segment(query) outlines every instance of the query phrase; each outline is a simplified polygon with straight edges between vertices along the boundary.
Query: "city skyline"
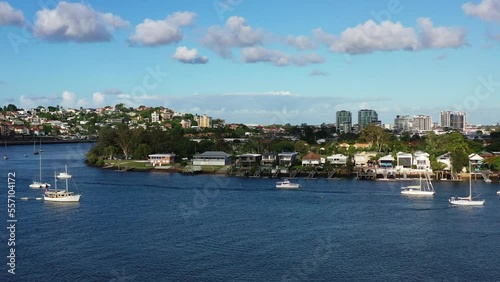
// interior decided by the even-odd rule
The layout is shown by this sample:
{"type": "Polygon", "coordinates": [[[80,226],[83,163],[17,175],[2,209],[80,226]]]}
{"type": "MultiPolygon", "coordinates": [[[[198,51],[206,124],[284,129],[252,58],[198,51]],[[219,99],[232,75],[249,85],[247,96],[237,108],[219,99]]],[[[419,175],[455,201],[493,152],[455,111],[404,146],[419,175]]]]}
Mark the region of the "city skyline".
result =
{"type": "Polygon", "coordinates": [[[103,3],[98,1],[74,2],[30,2],[0,1],[0,46],[3,50],[1,60],[5,67],[0,69],[0,88],[3,105],[12,103],[24,108],[53,105],[61,105],[68,108],[95,107],[124,103],[128,106],[163,106],[179,111],[225,119],[229,122],[267,124],[336,123],[335,112],[342,110],[356,112],[361,109],[374,109],[382,123],[392,123],[396,115],[430,115],[436,122],[442,110],[465,111],[468,122],[475,124],[495,124],[500,121],[498,113],[500,78],[497,67],[500,62],[500,0],[477,0],[453,2],[378,0],[369,2],[317,1],[313,4],[294,2],[284,4],[259,1],[225,0],[204,2],[186,1],[174,3],[152,0],[147,2],[103,3]]]}

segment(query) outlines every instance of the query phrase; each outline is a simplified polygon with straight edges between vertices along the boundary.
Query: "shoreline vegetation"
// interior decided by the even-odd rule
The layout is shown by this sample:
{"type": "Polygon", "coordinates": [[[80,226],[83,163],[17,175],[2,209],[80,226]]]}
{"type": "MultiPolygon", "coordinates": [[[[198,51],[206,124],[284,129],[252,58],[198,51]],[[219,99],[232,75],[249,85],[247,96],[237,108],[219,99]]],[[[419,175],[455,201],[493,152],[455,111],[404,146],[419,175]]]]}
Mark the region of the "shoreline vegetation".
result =
{"type": "MultiPolygon", "coordinates": [[[[337,170],[334,174],[329,171],[315,171],[312,175],[311,171],[299,171],[296,173],[284,173],[276,174],[263,172],[256,176],[255,174],[245,173],[245,170],[234,171],[233,165],[219,166],[201,166],[200,169],[193,169],[193,165],[182,165],[178,163],[166,166],[152,167],[147,160],[107,160],[101,168],[104,169],[125,172],[154,172],[177,173],[182,173],[187,175],[202,174],[210,174],[223,175],[231,177],[256,178],[270,178],[281,179],[285,178],[292,179],[304,179],[308,180],[323,179],[341,179],[356,178],[362,180],[385,181],[408,181],[418,179],[421,174],[417,172],[407,173],[397,173],[389,178],[384,178],[382,174],[375,175],[375,177],[361,177],[357,171],[349,172],[345,170],[337,170]]],[[[458,180],[439,179],[440,173],[432,172],[429,174],[432,180],[448,182],[461,182],[469,179],[471,174],[467,172],[458,174],[458,180]]],[[[483,181],[482,177],[480,173],[472,173],[473,180],[479,181],[483,181]]],[[[500,174],[490,174],[489,177],[492,180],[500,180],[500,174]]]]}
{"type": "Polygon", "coordinates": [[[158,126],[144,127],[131,127],[125,124],[121,124],[114,127],[102,127],[98,133],[98,140],[85,156],[88,165],[123,171],[154,171],[217,174],[246,177],[295,178],[315,179],[320,178],[333,179],[343,177],[356,177],[360,179],[390,181],[419,178],[419,173],[428,172],[436,180],[458,181],[469,178],[466,170],[472,156],[476,156],[473,173],[474,177],[479,180],[491,181],[488,177],[496,178],[500,169],[500,155],[495,154],[500,151],[500,131],[493,131],[481,138],[471,139],[465,134],[455,131],[443,132],[439,134],[433,131],[411,135],[409,133],[399,134],[386,130],[374,124],[369,124],[358,133],[337,133],[335,128],[309,126],[275,125],[271,128],[259,127],[252,128],[241,125],[235,128],[229,127],[207,128],[200,131],[178,127],[165,129],[158,126]],[[206,152],[219,152],[232,165],[228,167],[192,166],[190,162],[206,152]],[[151,154],[163,154],[168,160],[162,160],[162,167],[157,162],[154,167],[148,160],[151,154]],[[279,157],[280,152],[287,152],[283,158],[279,157]],[[344,160],[335,164],[335,160],[344,160]]]}

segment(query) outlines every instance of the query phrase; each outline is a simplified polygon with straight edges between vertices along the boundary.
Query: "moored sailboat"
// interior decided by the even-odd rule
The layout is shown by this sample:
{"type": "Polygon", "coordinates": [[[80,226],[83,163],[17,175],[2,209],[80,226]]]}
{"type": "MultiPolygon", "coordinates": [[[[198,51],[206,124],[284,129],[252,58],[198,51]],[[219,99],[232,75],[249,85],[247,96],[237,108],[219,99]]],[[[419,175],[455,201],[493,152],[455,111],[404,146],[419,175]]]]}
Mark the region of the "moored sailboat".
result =
{"type": "Polygon", "coordinates": [[[66,169],[66,174],[70,176],[69,177],[64,178],[65,184],[65,189],[63,189],[59,190],[57,185],[58,179],[58,178],[56,174],[54,174],[54,178],[55,182],[54,189],[49,189],[45,190],[44,196],[44,200],[46,201],[55,202],[79,202],[81,195],[82,194],[75,194],[75,192],[69,191],[68,182],[68,181],[71,177],[71,175],[67,174],[67,167],[66,169]]]}
{"type": "Polygon", "coordinates": [[[432,182],[429,175],[426,173],[424,173],[425,178],[425,182],[423,187],[422,184],[422,178],[420,174],[419,181],[419,185],[412,185],[401,187],[402,191],[401,192],[402,195],[406,195],[427,196],[433,196],[435,193],[434,186],[433,188],[432,182]]]}
{"type": "MultiPolygon", "coordinates": [[[[452,197],[449,199],[449,203],[453,205],[466,206],[480,206],[484,205],[485,201],[484,199],[480,200],[474,200],[472,196],[472,176],[470,173],[469,178],[469,195],[466,197],[452,197]]],[[[469,174],[471,171],[471,166],[469,161],[469,174]]]]}
{"type": "Polygon", "coordinates": [[[30,188],[36,188],[34,189],[41,188],[46,188],[50,187],[50,184],[42,181],[42,154],[39,154],[39,172],[40,180],[38,181],[34,180],[32,184],[29,185],[30,188]]]}

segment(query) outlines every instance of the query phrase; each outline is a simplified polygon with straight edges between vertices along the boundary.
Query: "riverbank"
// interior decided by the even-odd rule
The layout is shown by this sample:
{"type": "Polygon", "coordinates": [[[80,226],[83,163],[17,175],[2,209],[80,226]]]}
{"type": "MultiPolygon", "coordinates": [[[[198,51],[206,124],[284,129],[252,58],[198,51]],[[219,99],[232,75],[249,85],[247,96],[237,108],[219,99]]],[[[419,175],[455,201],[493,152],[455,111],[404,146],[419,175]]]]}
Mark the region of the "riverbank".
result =
{"type": "MultiPolygon", "coordinates": [[[[251,174],[249,169],[245,170],[243,169],[235,170],[233,166],[229,165],[223,166],[192,166],[190,165],[184,166],[177,164],[153,167],[145,160],[106,160],[105,164],[102,168],[111,170],[127,172],[162,172],[173,173],[196,174],[214,174],[223,175],[246,178],[291,178],[314,179],[321,179],[356,178],[361,180],[384,181],[409,181],[420,178],[421,174],[416,172],[414,173],[397,173],[388,177],[381,174],[374,174],[373,177],[365,177],[356,172],[350,172],[345,170],[315,171],[292,171],[294,172],[268,171],[263,170],[256,173],[254,170],[251,174]]],[[[438,173],[430,173],[431,179],[436,181],[451,182],[460,182],[468,180],[471,174],[467,173],[462,173],[458,174],[458,179],[446,179],[440,178],[438,173]]],[[[493,182],[498,182],[500,178],[498,174],[491,173],[488,178],[493,182]]],[[[483,176],[479,173],[473,173],[472,176],[475,181],[483,181],[483,176]]]]}
{"type": "MultiPolygon", "coordinates": [[[[79,140],[81,139],[75,140],[69,140],[55,139],[53,138],[49,139],[45,139],[41,138],[43,139],[35,139],[37,140],[32,139],[28,140],[29,139],[23,140],[7,140],[7,144],[8,146],[21,145],[33,145],[34,141],[36,145],[43,144],[41,145],[48,144],[61,144],[82,143],[94,143],[98,141],[96,140],[79,140]]],[[[5,140],[3,140],[2,143],[5,143],[5,140]]]]}

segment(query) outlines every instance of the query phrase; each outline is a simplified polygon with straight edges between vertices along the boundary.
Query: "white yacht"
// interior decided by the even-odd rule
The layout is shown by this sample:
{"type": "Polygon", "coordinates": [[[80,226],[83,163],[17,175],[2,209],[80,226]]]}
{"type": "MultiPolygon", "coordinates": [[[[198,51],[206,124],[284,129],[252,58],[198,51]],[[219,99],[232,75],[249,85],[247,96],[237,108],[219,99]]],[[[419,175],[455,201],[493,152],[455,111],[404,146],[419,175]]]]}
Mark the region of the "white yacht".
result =
{"type": "Polygon", "coordinates": [[[44,197],[43,197],[45,201],[56,202],[79,202],[81,195],[79,194],[75,194],[75,192],[69,191],[68,182],[68,181],[71,177],[71,175],[67,174],[67,167],[65,174],[70,176],[68,177],[63,178],[65,182],[65,189],[63,189],[59,190],[57,185],[58,179],[58,175],[54,175],[55,182],[54,189],[49,189],[45,190],[44,197]]]}
{"type": "Polygon", "coordinates": [[[276,188],[280,188],[293,189],[300,188],[301,186],[301,185],[297,183],[293,183],[291,182],[287,179],[284,180],[279,182],[276,182],[276,188]]]}
{"type": "Polygon", "coordinates": [[[30,188],[38,189],[43,188],[49,188],[50,186],[50,184],[42,181],[42,154],[39,154],[39,172],[40,180],[38,181],[34,180],[32,184],[29,185],[30,188]]]}
{"type": "MultiPolygon", "coordinates": [[[[480,206],[484,205],[485,201],[484,199],[480,200],[473,200],[472,195],[472,177],[470,173],[469,178],[469,196],[465,197],[452,197],[449,199],[449,203],[453,205],[466,206],[480,206]]],[[[471,172],[471,167],[469,162],[469,172],[471,172]]]]}
{"type": "Polygon", "coordinates": [[[69,174],[67,170],[67,166],[65,166],[65,171],[63,172],[58,173],[56,177],[60,179],[69,179],[73,176],[69,174]]]}
{"type": "Polygon", "coordinates": [[[426,173],[424,173],[425,177],[425,182],[423,187],[422,184],[422,178],[420,175],[419,180],[419,185],[412,185],[401,187],[402,191],[401,192],[402,195],[406,195],[427,196],[433,196],[435,193],[435,191],[431,181],[430,176],[426,173]]]}

